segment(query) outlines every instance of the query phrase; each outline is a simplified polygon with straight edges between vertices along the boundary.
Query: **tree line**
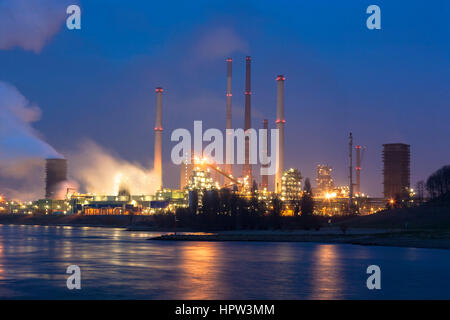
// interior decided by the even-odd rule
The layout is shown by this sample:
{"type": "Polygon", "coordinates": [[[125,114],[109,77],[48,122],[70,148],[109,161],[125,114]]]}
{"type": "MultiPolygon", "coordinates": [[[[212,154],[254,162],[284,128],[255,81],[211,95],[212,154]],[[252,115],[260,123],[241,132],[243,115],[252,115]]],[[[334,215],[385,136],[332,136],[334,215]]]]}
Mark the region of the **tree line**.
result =
{"type": "Polygon", "coordinates": [[[263,230],[272,229],[320,229],[322,223],[324,218],[313,215],[314,203],[312,196],[311,188],[309,182],[305,184],[303,195],[299,200],[295,200],[288,202],[281,201],[280,197],[276,196],[269,200],[259,200],[256,191],[249,197],[242,196],[228,188],[223,188],[219,190],[204,190],[200,193],[197,191],[191,191],[191,204],[189,208],[178,208],[175,213],[154,215],[155,223],[159,226],[166,227],[170,227],[174,225],[176,220],[177,227],[201,230],[240,230],[259,229],[263,230]],[[286,205],[293,207],[294,216],[283,216],[282,213],[286,205]],[[201,205],[199,206],[199,197],[201,205]]]}
{"type": "Polygon", "coordinates": [[[446,165],[441,168],[429,176],[426,182],[426,188],[430,197],[430,199],[435,200],[439,199],[442,200],[450,200],[450,165],[446,165]]]}

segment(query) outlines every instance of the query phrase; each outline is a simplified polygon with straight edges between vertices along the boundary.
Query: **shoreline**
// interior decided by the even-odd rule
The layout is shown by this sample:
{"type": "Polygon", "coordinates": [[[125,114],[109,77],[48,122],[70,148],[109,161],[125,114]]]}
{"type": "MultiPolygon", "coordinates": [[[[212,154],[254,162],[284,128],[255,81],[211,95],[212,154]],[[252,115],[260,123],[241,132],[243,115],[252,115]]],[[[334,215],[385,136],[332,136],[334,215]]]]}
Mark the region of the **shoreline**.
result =
{"type": "Polygon", "coordinates": [[[344,235],[338,226],[330,227],[324,227],[319,230],[245,230],[219,231],[211,231],[177,228],[179,234],[173,235],[173,228],[159,227],[137,223],[130,223],[129,217],[81,217],[62,217],[46,216],[36,217],[0,215],[0,225],[50,226],[74,227],[79,228],[87,227],[96,228],[115,228],[135,232],[144,232],[167,233],[147,240],[166,241],[225,241],[262,242],[304,242],[338,244],[349,244],[371,246],[385,246],[419,248],[441,249],[450,250],[450,229],[420,228],[407,230],[396,228],[365,228],[353,226],[348,228],[344,235]]]}
{"type": "Polygon", "coordinates": [[[388,232],[379,229],[379,232],[375,232],[371,234],[324,234],[320,235],[295,233],[280,233],[266,234],[246,233],[242,232],[233,234],[217,233],[210,235],[202,235],[186,234],[176,235],[172,234],[159,236],[147,239],[154,241],[194,241],[217,242],[242,241],[243,242],[298,242],[313,243],[336,244],[347,244],[369,246],[380,246],[397,247],[420,248],[450,250],[450,232],[441,232],[440,236],[436,236],[434,230],[425,230],[388,232]]]}

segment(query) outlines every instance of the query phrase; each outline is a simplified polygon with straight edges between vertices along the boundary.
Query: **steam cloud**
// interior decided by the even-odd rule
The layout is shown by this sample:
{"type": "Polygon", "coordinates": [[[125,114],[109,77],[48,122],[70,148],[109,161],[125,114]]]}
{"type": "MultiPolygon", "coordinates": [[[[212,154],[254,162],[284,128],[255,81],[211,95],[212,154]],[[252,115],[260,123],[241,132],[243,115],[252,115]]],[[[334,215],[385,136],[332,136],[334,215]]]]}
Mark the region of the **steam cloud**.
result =
{"type": "MultiPolygon", "coordinates": [[[[44,158],[63,158],[60,154],[40,137],[37,131],[32,128],[32,123],[39,120],[41,116],[41,111],[38,106],[30,103],[14,86],[0,81],[0,192],[10,199],[26,201],[42,198],[44,194],[44,158]]],[[[61,27],[67,16],[66,11],[67,5],[78,4],[79,0],[0,0],[0,51],[18,47],[39,53],[52,36],[56,34],[61,27]]],[[[117,194],[119,188],[126,188],[134,194],[150,194],[155,191],[153,174],[139,165],[133,164],[113,156],[92,142],[87,142],[80,150],[69,157],[69,169],[79,180],[82,189],[88,192],[108,194],[117,194]]],[[[58,198],[64,198],[67,188],[78,188],[78,183],[71,181],[66,181],[61,184],[58,198]]]]}
{"type": "Polygon", "coordinates": [[[156,190],[156,181],[155,176],[152,171],[145,168],[138,164],[131,163],[113,155],[91,141],[87,141],[80,146],[79,151],[68,156],[70,168],[73,176],[76,176],[85,191],[100,194],[117,195],[120,189],[126,187],[131,194],[153,194],[156,190]]]}
{"type": "Polygon", "coordinates": [[[35,0],[31,1],[27,0],[2,0],[0,3],[0,49],[8,49],[18,47],[38,53],[49,40],[52,36],[56,34],[61,27],[67,16],[66,11],[67,6],[71,4],[78,4],[77,0],[35,0]]]}
{"type": "Polygon", "coordinates": [[[32,104],[13,86],[4,82],[0,82],[0,151],[1,149],[0,158],[3,162],[15,162],[19,159],[40,158],[47,158],[51,157],[58,158],[63,158],[55,149],[38,137],[38,133],[32,128],[31,123],[39,120],[41,116],[41,111],[38,106],[32,104]]]}
{"type": "Polygon", "coordinates": [[[202,59],[211,59],[222,58],[231,54],[235,52],[248,52],[249,48],[248,43],[244,40],[236,33],[232,29],[223,27],[219,27],[209,31],[202,35],[197,43],[194,48],[195,54],[193,55],[202,59]]]}
{"type": "MultiPolygon", "coordinates": [[[[32,128],[32,123],[40,119],[41,111],[38,106],[31,104],[14,86],[0,81],[0,192],[10,199],[26,201],[35,200],[44,197],[44,183],[45,179],[44,164],[44,158],[63,158],[60,154],[51,146],[40,138],[38,132],[32,128]]],[[[78,151],[68,154],[69,171],[78,181],[66,181],[61,183],[57,198],[63,199],[68,188],[76,188],[80,187],[82,191],[101,194],[116,195],[120,189],[126,187],[132,194],[151,194],[156,191],[154,175],[151,171],[138,164],[134,164],[114,156],[91,141],[81,144],[78,151]]]]}
{"type": "Polygon", "coordinates": [[[15,199],[29,200],[42,197],[43,193],[44,170],[43,163],[43,159],[49,157],[60,158],[61,156],[48,144],[38,137],[38,133],[32,128],[31,123],[40,119],[41,111],[37,106],[32,104],[13,86],[0,81],[0,191],[10,198],[15,199]]]}

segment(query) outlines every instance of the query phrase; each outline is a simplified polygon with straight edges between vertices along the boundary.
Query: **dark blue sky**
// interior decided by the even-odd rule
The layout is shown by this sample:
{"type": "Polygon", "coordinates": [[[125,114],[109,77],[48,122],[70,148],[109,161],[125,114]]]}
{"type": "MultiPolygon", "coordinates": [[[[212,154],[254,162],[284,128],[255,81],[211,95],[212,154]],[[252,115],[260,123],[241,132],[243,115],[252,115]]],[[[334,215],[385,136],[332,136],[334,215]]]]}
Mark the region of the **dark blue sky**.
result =
{"type": "Polygon", "coordinates": [[[87,138],[129,160],[149,165],[153,156],[154,88],[161,85],[165,90],[163,102],[165,181],[166,186],[178,186],[178,173],[170,163],[170,131],[181,127],[191,129],[195,120],[204,120],[204,127],[224,128],[225,124],[225,57],[233,57],[233,119],[235,127],[243,127],[244,55],[252,55],[253,127],[260,127],[264,117],[274,125],[276,95],[275,76],[280,73],[286,75],[286,167],[298,167],[304,175],[315,179],[315,166],[319,163],[328,163],[334,167],[334,175],[339,185],[347,182],[347,139],[349,131],[353,132],[356,143],[367,147],[362,172],[362,191],[379,197],[382,190],[382,175],[381,148],[383,143],[400,142],[411,144],[413,185],[450,160],[450,2],[445,0],[427,1],[221,1],[157,1],[81,0],[82,16],[82,30],[69,31],[63,25],[39,53],[22,49],[0,50],[0,80],[14,84],[23,95],[43,109],[42,119],[34,125],[59,152],[69,152],[87,138]],[[371,3],[381,7],[382,30],[366,29],[366,9],[371,3]]]}

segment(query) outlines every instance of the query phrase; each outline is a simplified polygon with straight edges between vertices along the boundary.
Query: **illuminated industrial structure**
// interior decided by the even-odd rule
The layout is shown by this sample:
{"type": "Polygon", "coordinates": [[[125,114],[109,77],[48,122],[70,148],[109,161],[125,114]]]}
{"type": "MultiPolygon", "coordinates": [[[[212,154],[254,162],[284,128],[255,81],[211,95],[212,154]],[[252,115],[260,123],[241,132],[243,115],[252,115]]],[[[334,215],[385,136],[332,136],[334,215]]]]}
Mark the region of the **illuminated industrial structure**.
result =
{"type": "Polygon", "coordinates": [[[334,189],[334,182],[331,174],[332,170],[332,166],[319,164],[316,171],[317,173],[316,184],[317,182],[317,189],[316,193],[322,195],[324,195],[328,193],[334,189]]]}
{"type": "MultiPolygon", "coordinates": [[[[46,164],[46,199],[24,204],[11,201],[0,201],[0,211],[15,213],[27,213],[36,212],[48,214],[125,215],[143,215],[159,213],[174,212],[178,208],[187,208],[191,202],[193,193],[197,193],[199,206],[201,206],[202,196],[206,191],[228,187],[234,194],[247,200],[256,198],[266,203],[268,209],[276,196],[283,200],[285,209],[292,210],[293,201],[300,200],[302,193],[302,177],[299,169],[284,170],[285,142],[284,88],[286,78],[280,74],[276,78],[277,91],[276,114],[275,125],[278,130],[277,149],[270,145],[272,158],[276,156],[277,166],[275,171],[274,190],[269,190],[269,176],[261,174],[261,190],[252,190],[253,178],[249,140],[249,135],[245,137],[244,163],[241,176],[233,177],[233,164],[220,165],[204,158],[202,154],[187,153],[180,167],[179,190],[163,189],[162,152],[162,100],[163,88],[155,88],[156,98],[154,137],[154,173],[156,177],[156,194],[136,195],[130,194],[129,189],[119,185],[117,194],[111,195],[81,194],[67,190],[66,198],[61,199],[55,194],[56,186],[67,179],[67,161],[63,159],[47,159],[46,164]]],[[[357,206],[355,212],[366,214],[380,210],[385,205],[378,199],[372,199],[362,193],[360,187],[361,147],[356,145],[356,173],[355,196],[352,200],[352,140],[350,140],[350,182],[348,186],[336,187],[332,177],[332,166],[318,164],[317,169],[317,188],[313,192],[316,214],[330,215],[347,213],[349,201],[357,206]]],[[[391,198],[397,193],[409,187],[409,145],[395,144],[383,146],[385,196],[391,198]]],[[[246,134],[251,128],[251,57],[246,57],[244,128],[246,134]]],[[[227,57],[226,106],[226,129],[232,129],[232,59],[227,57]]],[[[267,155],[269,148],[269,140],[267,135],[262,150],[263,157],[267,155]]],[[[263,119],[263,128],[269,130],[269,119],[263,119]]],[[[231,150],[225,150],[225,155],[231,154],[231,150]]],[[[263,169],[268,165],[261,165],[263,169]]]]}
{"type": "Polygon", "coordinates": [[[77,194],[73,195],[68,201],[70,205],[69,213],[78,213],[88,215],[130,215],[128,214],[141,215],[169,212],[173,212],[179,207],[184,208],[188,206],[188,194],[186,191],[166,189],[162,189],[157,191],[154,195],[105,195],[77,194]]]}
{"type": "Polygon", "coordinates": [[[188,190],[210,190],[214,188],[215,186],[214,182],[211,176],[211,174],[209,170],[202,170],[198,168],[195,168],[192,173],[189,183],[187,187],[188,190]]]}
{"type": "Polygon", "coordinates": [[[281,193],[281,200],[286,201],[292,201],[301,199],[302,187],[302,177],[300,171],[297,169],[290,168],[290,169],[283,172],[282,180],[281,193]]]}
{"type": "Polygon", "coordinates": [[[184,190],[189,183],[189,180],[192,174],[193,168],[193,163],[194,159],[191,155],[191,158],[189,162],[189,157],[186,153],[185,157],[180,165],[180,190],[184,190]]]}

